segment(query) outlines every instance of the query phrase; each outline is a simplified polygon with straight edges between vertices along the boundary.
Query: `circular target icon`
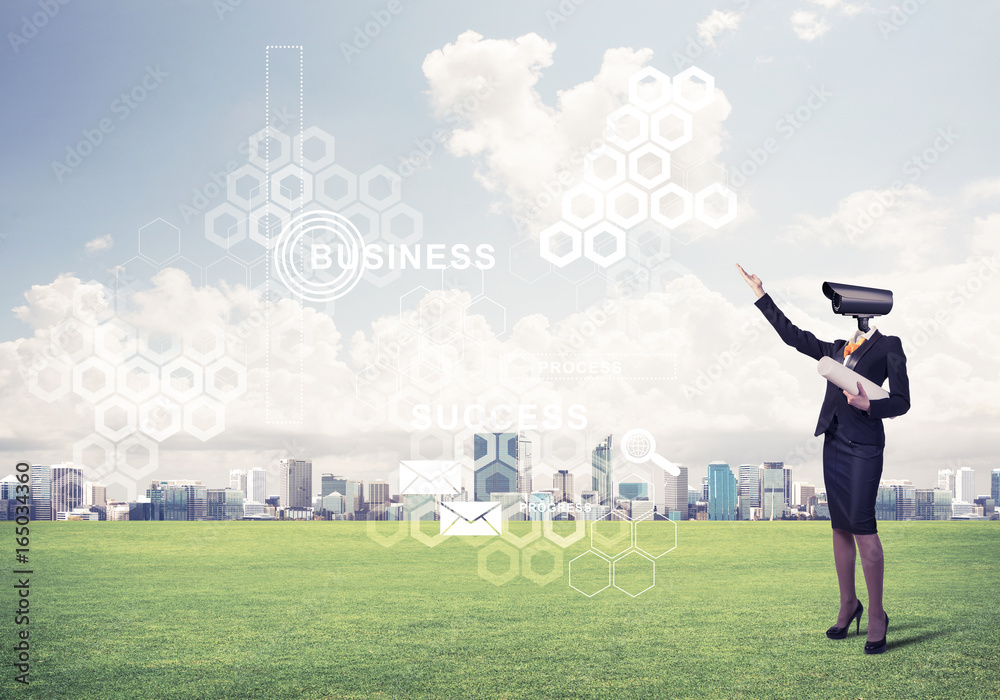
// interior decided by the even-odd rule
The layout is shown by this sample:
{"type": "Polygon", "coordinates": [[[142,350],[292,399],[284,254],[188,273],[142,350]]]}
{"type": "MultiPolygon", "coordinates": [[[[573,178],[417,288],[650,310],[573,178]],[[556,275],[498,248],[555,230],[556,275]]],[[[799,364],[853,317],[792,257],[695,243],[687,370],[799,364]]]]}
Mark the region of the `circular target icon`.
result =
{"type": "Polygon", "coordinates": [[[324,210],[315,210],[302,213],[291,219],[283,229],[274,247],[274,265],[280,280],[292,291],[306,301],[325,302],[332,301],[345,295],[359,282],[365,270],[364,241],[357,227],[347,218],[335,212],[324,210]]]}

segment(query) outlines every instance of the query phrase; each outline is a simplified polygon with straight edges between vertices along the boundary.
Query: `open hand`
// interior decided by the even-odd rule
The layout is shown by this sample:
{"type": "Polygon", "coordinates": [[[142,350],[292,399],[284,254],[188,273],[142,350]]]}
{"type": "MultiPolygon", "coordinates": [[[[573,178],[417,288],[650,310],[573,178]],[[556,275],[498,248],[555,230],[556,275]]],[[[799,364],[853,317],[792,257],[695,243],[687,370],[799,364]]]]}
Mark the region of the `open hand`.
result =
{"type": "Polygon", "coordinates": [[[863,411],[868,411],[870,407],[870,401],[861,382],[857,383],[859,393],[857,395],[853,395],[846,391],[844,393],[849,405],[863,411]]]}
{"type": "Polygon", "coordinates": [[[765,293],[761,281],[757,275],[749,275],[739,264],[735,264],[746,282],[754,292],[758,299],[762,297],[765,293]]]}

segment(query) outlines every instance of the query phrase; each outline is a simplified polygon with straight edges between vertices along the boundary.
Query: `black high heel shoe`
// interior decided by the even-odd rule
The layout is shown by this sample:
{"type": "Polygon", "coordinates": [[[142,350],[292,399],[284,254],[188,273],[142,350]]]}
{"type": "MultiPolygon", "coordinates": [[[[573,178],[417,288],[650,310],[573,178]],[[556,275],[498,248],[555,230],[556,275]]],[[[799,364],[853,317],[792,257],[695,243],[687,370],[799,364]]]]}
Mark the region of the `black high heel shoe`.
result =
{"type": "MultiPolygon", "coordinates": [[[[886,635],[884,635],[882,639],[875,642],[866,642],[864,649],[864,654],[883,654],[887,649],[886,635]]],[[[888,616],[885,612],[886,632],[887,633],[889,620],[888,616]]]]}
{"type": "Polygon", "coordinates": [[[860,621],[863,611],[863,606],[859,600],[855,611],[849,619],[845,627],[841,627],[833,626],[826,631],[827,637],[831,639],[843,639],[847,637],[849,628],[852,621],[857,621],[856,634],[859,634],[860,626],[860,621]]]}

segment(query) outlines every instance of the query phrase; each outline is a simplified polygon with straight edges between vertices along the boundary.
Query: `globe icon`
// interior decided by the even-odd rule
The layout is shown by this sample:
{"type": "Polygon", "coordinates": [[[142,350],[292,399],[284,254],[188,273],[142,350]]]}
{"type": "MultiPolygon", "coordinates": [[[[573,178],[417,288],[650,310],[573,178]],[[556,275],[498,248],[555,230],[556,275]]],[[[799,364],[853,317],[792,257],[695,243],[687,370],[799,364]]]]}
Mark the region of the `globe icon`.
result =
{"type": "Polygon", "coordinates": [[[634,434],[627,439],[626,448],[629,454],[637,458],[641,458],[648,454],[651,448],[648,438],[644,435],[640,434],[634,434]]]}

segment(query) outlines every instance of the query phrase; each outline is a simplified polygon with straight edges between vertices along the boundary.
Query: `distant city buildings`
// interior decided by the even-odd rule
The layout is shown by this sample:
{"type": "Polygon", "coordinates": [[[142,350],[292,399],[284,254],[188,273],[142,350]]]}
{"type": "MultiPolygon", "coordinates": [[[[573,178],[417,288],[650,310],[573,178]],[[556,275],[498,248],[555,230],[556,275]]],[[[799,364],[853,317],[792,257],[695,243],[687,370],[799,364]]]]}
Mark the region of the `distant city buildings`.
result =
{"type": "Polygon", "coordinates": [[[312,508],[312,460],[283,459],[279,463],[280,503],[283,508],[289,509],[312,508]]]}
{"type": "Polygon", "coordinates": [[[708,519],[724,521],[737,519],[738,482],[727,463],[721,462],[713,462],[708,465],[709,472],[708,477],[709,495],[707,503],[708,519]]]}

